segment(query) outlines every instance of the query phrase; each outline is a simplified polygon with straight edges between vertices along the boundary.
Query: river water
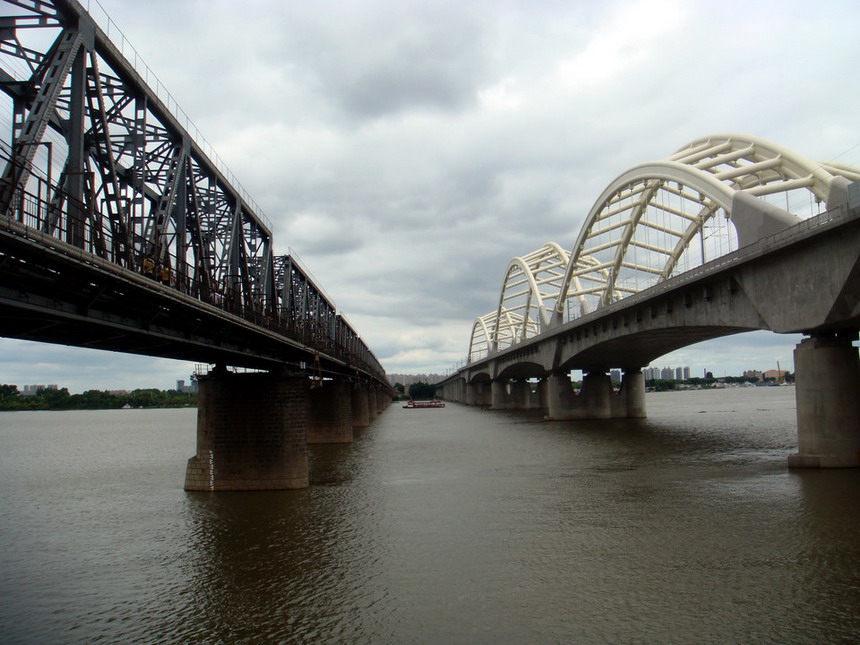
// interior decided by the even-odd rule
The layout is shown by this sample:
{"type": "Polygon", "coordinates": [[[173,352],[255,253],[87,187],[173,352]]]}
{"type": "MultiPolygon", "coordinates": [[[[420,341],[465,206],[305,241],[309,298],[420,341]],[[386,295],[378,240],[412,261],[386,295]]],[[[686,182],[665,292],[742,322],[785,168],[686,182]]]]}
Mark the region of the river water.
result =
{"type": "Polygon", "coordinates": [[[182,491],[186,459],[194,453],[195,410],[152,410],[0,413],[0,642],[6,643],[699,643],[844,643],[860,641],[860,471],[788,471],[785,457],[796,449],[793,387],[647,394],[648,420],[545,423],[533,414],[489,411],[453,404],[438,410],[389,409],[349,445],[312,447],[312,486],[299,492],[189,493],[182,491]]]}

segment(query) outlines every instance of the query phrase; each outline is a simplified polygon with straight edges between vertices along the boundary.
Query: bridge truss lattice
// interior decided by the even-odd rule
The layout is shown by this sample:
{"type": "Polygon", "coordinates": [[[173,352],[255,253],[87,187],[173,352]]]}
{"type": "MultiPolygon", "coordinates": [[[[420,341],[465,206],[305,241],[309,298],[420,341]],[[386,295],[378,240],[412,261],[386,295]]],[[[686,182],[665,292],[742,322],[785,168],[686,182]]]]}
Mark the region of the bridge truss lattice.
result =
{"type": "Polygon", "coordinates": [[[294,257],[275,255],[269,221],[198,134],[191,136],[193,127],[123,38],[118,46],[104,30],[118,32],[112,22],[98,24],[77,0],[2,0],[0,10],[0,215],[127,270],[149,274],[187,295],[291,335],[320,350],[341,352],[384,380],[384,372],[376,359],[294,257]]]}
{"type": "Polygon", "coordinates": [[[578,237],[569,253],[553,242],[509,262],[496,310],[477,319],[473,325],[468,357],[471,362],[535,335],[549,327],[586,314],[755,241],[764,229],[758,224],[746,220],[738,198],[766,201],[771,227],[783,228],[847,199],[847,184],[860,180],[860,168],[842,164],[814,162],[786,148],[760,138],[734,134],[708,136],[691,142],[665,159],[637,165],[617,177],[603,191],[586,216],[578,237]]]}

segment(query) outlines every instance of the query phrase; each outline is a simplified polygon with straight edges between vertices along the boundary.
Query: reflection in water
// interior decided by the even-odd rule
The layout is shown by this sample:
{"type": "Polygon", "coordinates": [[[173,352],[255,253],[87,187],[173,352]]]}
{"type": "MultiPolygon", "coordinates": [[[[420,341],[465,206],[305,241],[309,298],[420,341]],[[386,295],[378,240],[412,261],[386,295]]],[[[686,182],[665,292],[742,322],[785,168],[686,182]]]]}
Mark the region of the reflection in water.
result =
{"type": "Polygon", "coordinates": [[[355,458],[363,452],[344,445],[312,446],[313,489],[248,493],[188,493],[187,506],[189,525],[193,541],[189,596],[207,620],[183,636],[229,643],[254,641],[332,642],[344,638],[352,643],[361,633],[361,618],[387,594],[374,587],[374,567],[378,559],[375,549],[377,520],[373,500],[350,488],[351,480],[362,466],[355,458]]]}
{"type": "Polygon", "coordinates": [[[409,411],[393,406],[350,445],[312,446],[312,487],[294,492],[188,493],[181,490],[185,459],[194,452],[193,411],[0,415],[0,549],[4,555],[0,572],[0,632],[6,642],[361,643],[741,642],[748,643],[832,643],[860,641],[860,517],[855,507],[860,494],[860,471],[787,471],[786,456],[795,450],[793,388],[648,395],[648,420],[545,423],[532,413],[492,412],[454,405],[438,410],[409,411]]]}

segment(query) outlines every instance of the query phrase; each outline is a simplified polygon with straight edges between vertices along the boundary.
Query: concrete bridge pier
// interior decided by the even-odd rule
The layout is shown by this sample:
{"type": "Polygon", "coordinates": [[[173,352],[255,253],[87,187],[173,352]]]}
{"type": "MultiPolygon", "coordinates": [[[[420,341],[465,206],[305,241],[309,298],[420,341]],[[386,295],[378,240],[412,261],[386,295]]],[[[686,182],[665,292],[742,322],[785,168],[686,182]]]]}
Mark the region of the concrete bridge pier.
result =
{"type": "Polygon", "coordinates": [[[531,390],[527,381],[518,379],[509,383],[509,405],[511,409],[523,410],[529,408],[531,390]]]}
{"type": "Polygon", "coordinates": [[[478,381],[468,384],[466,403],[470,405],[483,406],[488,406],[492,404],[491,392],[492,388],[490,381],[478,381]]]}
{"type": "Polygon", "coordinates": [[[860,467],[860,360],[857,348],[852,346],[852,340],[857,337],[857,332],[846,334],[836,334],[829,336],[815,336],[805,339],[795,347],[794,356],[796,374],[795,387],[798,442],[798,453],[788,457],[789,468],[804,468],[860,467]]]}
{"type": "Polygon", "coordinates": [[[199,387],[196,455],[188,460],[184,490],[222,491],[235,490],[294,489],[308,487],[308,452],[306,439],[308,399],[308,379],[303,375],[268,373],[251,373],[235,374],[221,368],[199,378],[199,387]]]}
{"type": "Polygon", "coordinates": [[[472,404],[471,399],[473,395],[471,385],[466,382],[465,379],[458,379],[456,382],[456,386],[452,400],[459,403],[472,404]]]}
{"type": "Polygon", "coordinates": [[[513,381],[510,386],[510,390],[511,404],[513,409],[524,410],[536,409],[540,408],[540,396],[539,392],[532,392],[531,384],[527,379],[513,381]]]}
{"type": "Polygon", "coordinates": [[[455,401],[464,403],[467,405],[479,405],[478,398],[478,383],[466,383],[464,395],[462,399],[458,397],[453,399],[455,401]]]}
{"type": "Polygon", "coordinates": [[[544,398],[547,409],[547,418],[554,420],[579,419],[645,418],[644,376],[639,368],[626,370],[622,384],[622,390],[618,393],[613,392],[610,376],[603,370],[597,369],[584,374],[582,390],[578,395],[574,393],[568,374],[553,374],[543,381],[543,386],[546,390],[544,398]]]}
{"type": "Polygon", "coordinates": [[[645,402],[645,379],[641,368],[625,368],[623,371],[621,392],[626,406],[623,416],[627,418],[647,418],[645,402]]]}
{"type": "Polygon", "coordinates": [[[557,420],[580,419],[607,419],[613,416],[611,379],[604,371],[594,370],[584,375],[582,388],[580,394],[574,394],[568,374],[553,374],[546,380],[548,419],[557,420]]]}
{"type": "Polygon", "coordinates": [[[571,413],[576,401],[576,396],[573,391],[570,379],[568,373],[552,373],[543,382],[547,407],[547,419],[559,420],[575,418],[571,413]]]}
{"type": "Polygon", "coordinates": [[[351,391],[352,419],[352,424],[353,428],[362,428],[370,425],[370,419],[368,399],[367,386],[360,383],[355,383],[351,391]]]}
{"type": "Polygon", "coordinates": [[[445,385],[443,391],[443,397],[447,400],[460,403],[470,404],[471,386],[463,379],[458,379],[452,383],[445,385]]]}
{"type": "Polygon", "coordinates": [[[511,407],[510,398],[507,388],[508,379],[500,379],[491,381],[491,409],[508,409],[511,407]]]}
{"type": "Polygon", "coordinates": [[[338,443],[349,443],[353,441],[353,430],[352,385],[348,380],[342,379],[316,381],[312,383],[308,393],[307,434],[307,442],[311,444],[338,443]]]}
{"type": "Polygon", "coordinates": [[[595,370],[584,374],[581,396],[584,400],[585,415],[579,418],[598,419],[607,419],[613,417],[613,394],[611,378],[604,370],[595,370]]]}

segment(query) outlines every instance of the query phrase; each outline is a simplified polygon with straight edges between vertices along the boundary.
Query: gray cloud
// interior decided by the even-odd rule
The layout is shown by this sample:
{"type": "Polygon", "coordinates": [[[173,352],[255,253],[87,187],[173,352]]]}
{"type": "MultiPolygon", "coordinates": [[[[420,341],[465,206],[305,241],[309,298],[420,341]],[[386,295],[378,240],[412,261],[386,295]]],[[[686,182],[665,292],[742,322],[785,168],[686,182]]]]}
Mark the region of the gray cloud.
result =
{"type": "MultiPolygon", "coordinates": [[[[810,157],[860,164],[860,129],[852,109],[860,97],[853,67],[859,53],[852,27],[860,16],[860,6],[852,2],[819,3],[813,11],[799,1],[695,3],[667,0],[596,2],[443,1],[251,2],[215,2],[103,0],[108,11],[273,222],[277,253],[294,248],[390,371],[438,372],[466,354],[472,320],[494,308],[507,262],[552,240],[571,249],[588,209],[611,179],[636,163],[664,157],[696,137],[715,132],[738,131],[770,139],[810,157]]],[[[763,354],[742,353],[756,364],[744,365],[730,347],[744,347],[743,335],[667,357],[678,364],[706,363],[713,369],[770,368],[776,356],[788,356],[794,343],[773,335],[779,346],[756,342],[763,354]]]]}

